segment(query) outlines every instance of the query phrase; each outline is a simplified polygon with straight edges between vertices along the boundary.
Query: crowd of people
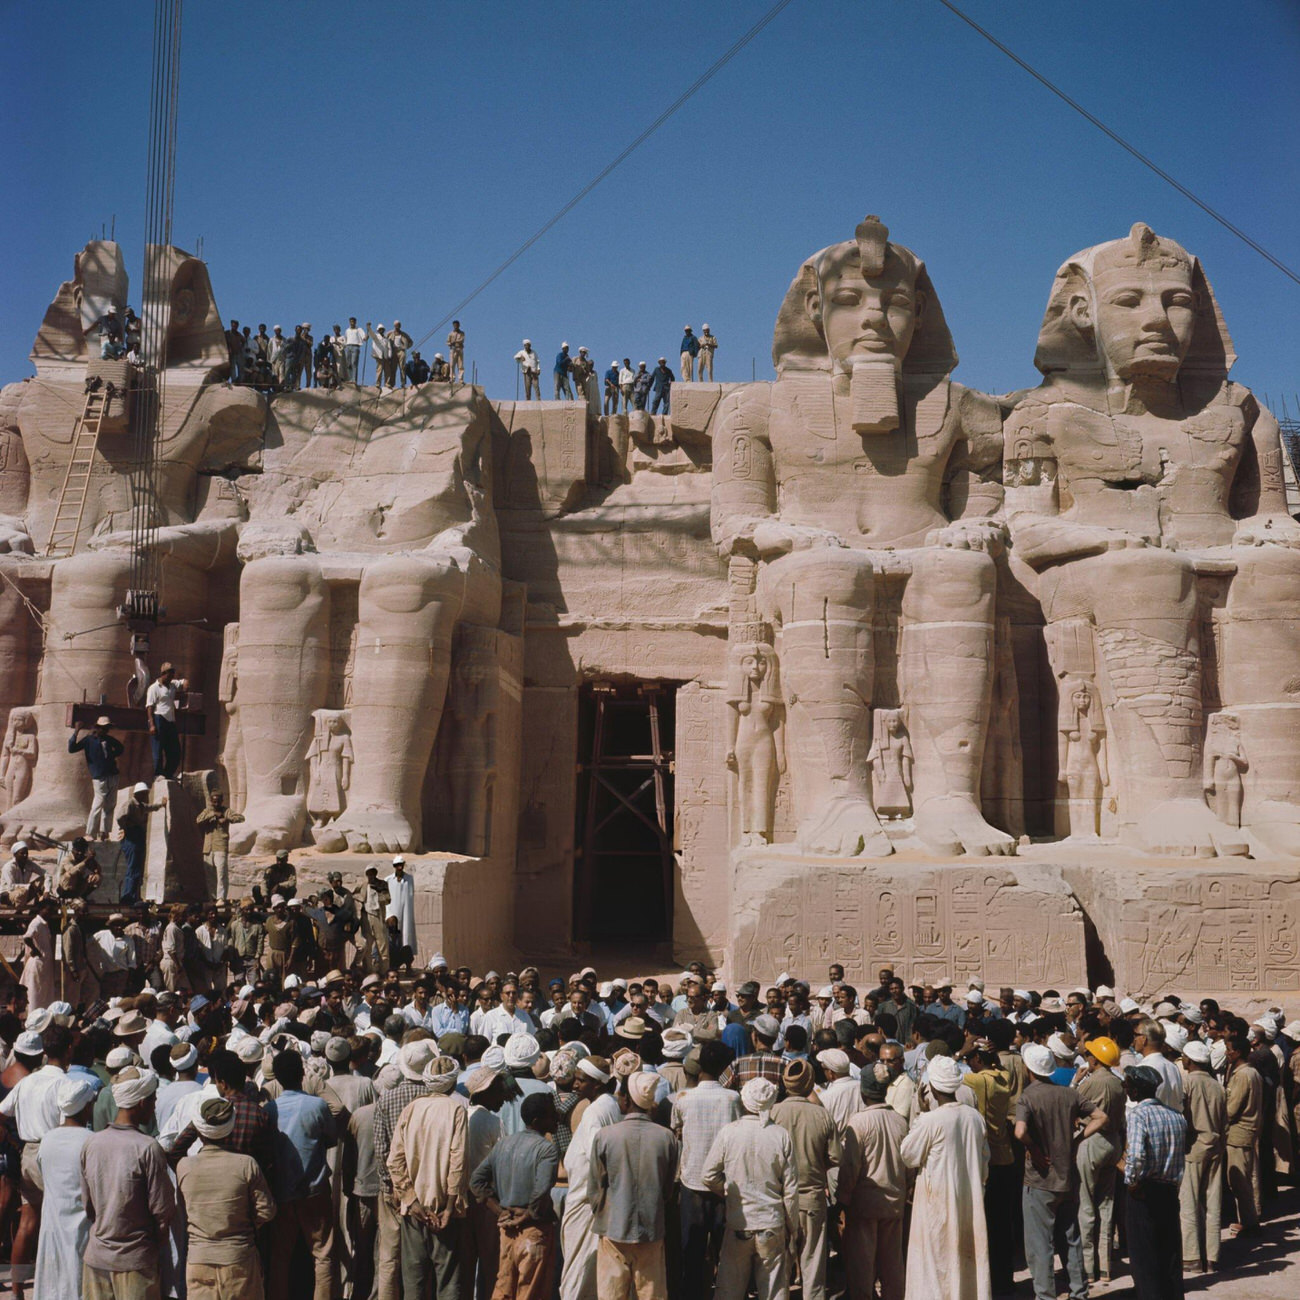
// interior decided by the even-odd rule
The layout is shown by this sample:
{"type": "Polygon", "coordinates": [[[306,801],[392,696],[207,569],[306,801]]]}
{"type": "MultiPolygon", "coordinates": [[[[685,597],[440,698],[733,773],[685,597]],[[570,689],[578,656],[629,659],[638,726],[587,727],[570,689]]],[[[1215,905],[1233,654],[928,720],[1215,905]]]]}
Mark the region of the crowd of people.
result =
{"type": "Polygon", "coordinates": [[[1141,1297],[1181,1296],[1184,1276],[1243,1261],[1281,1179],[1294,1178],[1300,1025],[1275,1008],[1248,1020],[1214,1002],[1162,997],[1144,1006],[1108,987],[1060,991],[907,983],[889,966],[862,992],[833,964],[819,988],[784,972],[765,988],[751,981],[733,988],[697,962],[676,978],[603,978],[592,966],[546,981],[535,966],[503,974],[418,956],[413,883],[401,856],[348,889],[339,873],[305,895],[290,856],[282,853],[236,907],[141,907],[90,925],[83,902],[38,894],[14,1004],[0,1014],[0,1215],[16,1296],[239,1298],[439,1296],[482,1299],[643,1300],[781,1300],[796,1286],[806,1299],[941,1300],[1009,1293],[1023,1257],[1037,1298],[1058,1296],[1057,1253],[1071,1298],[1118,1276],[1122,1257],[1141,1297]],[[63,924],[57,951],[43,930],[63,924]]]}
{"type": "MultiPolygon", "coordinates": [[[[593,407],[600,403],[605,416],[621,412],[651,410],[651,414],[671,414],[671,386],[678,378],[668,365],[667,357],[661,356],[653,371],[642,360],[634,372],[630,358],[614,359],[601,377],[602,389],[597,389],[597,368],[586,347],[579,347],[576,357],[571,355],[569,342],[564,341],[552,366],[553,400],[587,400],[593,407]]],[[[719,343],[706,322],[697,337],[690,325],[685,326],[680,348],[681,380],[688,382],[695,379],[697,368],[699,381],[713,380],[714,356],[719,343]]],[[[541,358],[533,349],[531,340],[526,338],[513,357],[523,379],[524,400],[541,400],[541,358]]]]}

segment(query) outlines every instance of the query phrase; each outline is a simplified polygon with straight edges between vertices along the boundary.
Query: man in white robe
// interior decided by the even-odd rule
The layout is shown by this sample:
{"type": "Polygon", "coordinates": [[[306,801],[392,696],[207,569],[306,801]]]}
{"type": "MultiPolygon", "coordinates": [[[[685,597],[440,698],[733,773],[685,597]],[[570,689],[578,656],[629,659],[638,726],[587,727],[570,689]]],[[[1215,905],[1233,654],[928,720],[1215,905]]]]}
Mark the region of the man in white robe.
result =
{"type": "Polygon", "coordinates": [[[90,1125],[96,1094],[93,1082],[84,1076],[70,1076],[56,1086],[55,1097],[62,1121],[41,1138],[37,1158],[44,1190],[32,1296],[58,1300],[82,1295],[82,1257],[91,1231],[81,1195],[81,1151],[92,1132],[90,1125]]]}
{"type": "Polygon", "coordinates": [[[48,898],[42,900],[23,937],[25,959],[21,975],[21,982],[27,993],[27,1008],[29,1012],[47,1007],[56,999],[56,975],[55,944],[52,923],[57,914],[58,902],[48,898]]]}
{"type": "Polygon", "coordinates": [[[961,1084],[960,1067],[952,1057],[935,1056],[929,1064],[929,1084],[935,1105],[917,1116],[901,1146],[903,1163],[917,1171],[906,1272],[906,1294],[931,1300],[990,1300],[991,1289],[983,1192],[990,1156],[985,1122],[977,1109],[957,1103],[956,1094],[961,1084]]]}
{"type": "Polygon", "coordinates": [[[597,1254],[599,1239],[593,1228],[593,1213],[588,1197],[588,1178],[592,1140],[598,1130],[616,1122],[622,1117],[617,1102],[609,1088],[612,1076],[605,1058],[588,1056],[579,1061],[575,1073],[575,1091],[592,1103],[587,1106],[564,1157],[568,1183],[561,1226],[563,1266],[560,1283],[560,1300],[590,1300],[596,1293],[597,1254]]]}
{"type": "Polygon", "coordinates": [[[414,879],[406,873],[404,856],[398,855],[393,860],[393,871],[385,880],[390,896],[386,916],[397,918],[402,944],[410,948],[414,955],[417,950],[417,943],[414,907],[414,879]]]}

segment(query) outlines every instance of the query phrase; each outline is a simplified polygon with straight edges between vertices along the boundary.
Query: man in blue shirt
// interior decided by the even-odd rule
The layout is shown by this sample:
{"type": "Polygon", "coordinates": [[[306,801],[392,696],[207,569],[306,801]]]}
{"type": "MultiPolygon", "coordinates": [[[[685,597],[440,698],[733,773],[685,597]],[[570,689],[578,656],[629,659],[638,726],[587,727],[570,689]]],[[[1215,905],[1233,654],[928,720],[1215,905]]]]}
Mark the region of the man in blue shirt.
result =
{"type": "Polygon", "coordinates": [[[284,1090],[276,1100],[276,1156],[273,1185],[278,1211],[274,1221],[268,1294],[272,1296],[289,1296],[289,1264],[300,1234],[313,1256],[315,1283],[312,1300],[331,1300],[334,1235],[330,1171],[325,1157],[336,1142],[335,1123],[326,1101],[303,1092],[304,1065],[301,1053],[291,1049],[276,1054],[273,1065],[274,1075],[284,1090]]]}
{"type": "Polygon", "coordinates": [[[1129,1103],[1125,1117],[1127,1136],[1124,1174],[1127,1236],[1132,1274],[1138,1297],[1182,1296],[1182,1252],[1180,1218],[1180,1185],[1185,1171],[1186,1121],[1183,1115],[1155,1100],[1163,1077],[1148,1065],[1126,1067],[1123,1084],[1129,1103]]]}
{"type": "Polygon", "coordinates": [[[675,379],[675,375],[667,365],[665,357],[660,357],[656,368],[651,377],[650,388],[653,398],[651,414],[659,414],[661,404],[665,415],[670,414],[670,396],[671,386],[675,379]]]}
{"type": "Polygon", "coordinates": [[[569,354],[569,345],[565,341],[561,346],[561,350],[557,355],[553,369],[555,400],[559,400],[562,396],[572,401],[574,395],[570,380],[570,375],[573,368],[573,362],[569,354]]]}
{"type": "Polygon", "coordinates": [[[616,359],[611,364],[603,376],[604,386],[603,414],[607,415],[617,413],[620,392],[619,383],[620,368],[616,359]]]}
{"type": "Polygon", "coordinates": [[[470,1011],[467,1004],[468,990],[464,985],[457,984],[444,989],[444,1001],[433,1008],[431,1030],[436,1038],[442,1039],[445,1034],[454,1033],[466,1036],[469,1032],[470,1011]]]}
{"type": "Polygon", "coordinates": [[[107,841],[111,828],[111,819],[115,806],[119,775],[117,760],[124,751],[123,743],[110,735],[110,718],[100,715],[93,730],[85,734],[77,727],[68,740],[68,753],[83,752],[92,784],[94,795],[86,826],[86,837],[107,841]]]}
{"type": "Polygon", "coordinates": [[[700,342],[693,333],[692,327],[688,325],[684,327],[684,335],[680,347],[680,359],[683,381],[689,382],[693,379],[695,359],[700,349],[700,342]]]}

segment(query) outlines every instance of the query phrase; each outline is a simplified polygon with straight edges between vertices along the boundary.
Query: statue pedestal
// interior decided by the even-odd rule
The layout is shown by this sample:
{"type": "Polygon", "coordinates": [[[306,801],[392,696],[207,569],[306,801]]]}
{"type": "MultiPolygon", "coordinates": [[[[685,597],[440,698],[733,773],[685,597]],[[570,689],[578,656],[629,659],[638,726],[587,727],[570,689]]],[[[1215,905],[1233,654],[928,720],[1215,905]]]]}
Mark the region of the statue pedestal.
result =
{"type": "Polygon", "coordinates": [[[732,855],[730,979],[770,983],[783,970],[819,983],[831,961],[844,964],[847,979],[862,989],[873,986],[878,967],[893,964],[910,984],[946,978],[963,990],[971,977],[983,977],[994,992],[999,985],[1068,989],[1085,977],[1085,917],[1058,868],[1012,858],[960,859],[835,859],[806,857],[779,846],[738,851],[732,855]]]}

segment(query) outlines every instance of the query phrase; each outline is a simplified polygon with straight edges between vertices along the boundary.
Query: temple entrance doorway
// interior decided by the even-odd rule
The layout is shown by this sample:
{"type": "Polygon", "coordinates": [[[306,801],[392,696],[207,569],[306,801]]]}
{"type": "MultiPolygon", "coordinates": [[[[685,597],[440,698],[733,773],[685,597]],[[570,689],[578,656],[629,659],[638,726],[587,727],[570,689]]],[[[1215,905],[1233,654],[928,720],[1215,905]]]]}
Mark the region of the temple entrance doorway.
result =
{"type": "Polygon", "coordinates": [[[671,938],[675,862],[672,850],[673,764],[676,683],[604,680],[584,684],[580,692],[574,886],[574,938],[596,943],[617,940],[656,944],[671,938]]]}

